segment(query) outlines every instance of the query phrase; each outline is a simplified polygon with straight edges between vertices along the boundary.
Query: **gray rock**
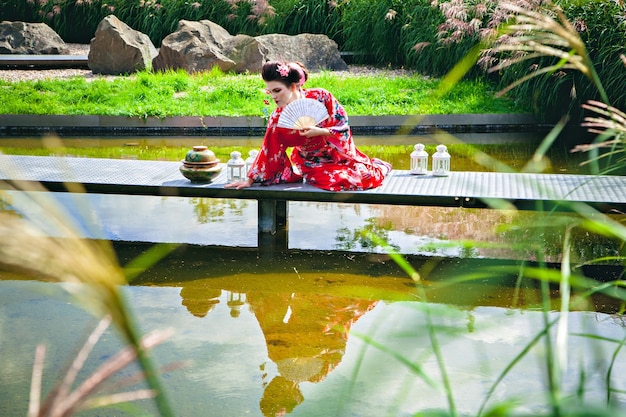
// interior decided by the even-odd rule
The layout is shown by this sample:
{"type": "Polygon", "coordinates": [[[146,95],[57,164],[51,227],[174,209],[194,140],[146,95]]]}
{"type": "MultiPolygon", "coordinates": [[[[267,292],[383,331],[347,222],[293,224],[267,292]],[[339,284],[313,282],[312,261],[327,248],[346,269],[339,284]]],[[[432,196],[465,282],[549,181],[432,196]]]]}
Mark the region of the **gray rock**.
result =
{"type": "Polygon", "coordinates": [[[2,21],[0,24],[0,54],[67,54],[69,50],[62,38],[51,28],[46,23],[36,23],[20,22],[2,21]]]}
{"type": "Polygon", "coordinates": [[[153,58],[158,55],[158,51],[147,35],[133,29],[113,15],[109,15],[102,20],[96,29],[95,36],[90,43],[90,49],[88,57],[88,66],[95,74],[103,74],[114,75],[127,74],[146,69],[151,70],[153,58]]]}
{"type": "Polygon", "coordinates": [[[209,70],[216,66],[225,72],[232,70],[236,63],[222,53],[223,45],[233,37],[222,27],[208,20],[194,21],[181,20],[178,25],[177,30],[164,38],[160,47],[158,56],[153,59],[153,70],[183,69],[190,73],[209,70]]]}
{"type": "Polygon", "coordinates": [[[348,67],[341,57],[336,43],[325,35],[313,34],[302,34],[293,36],[281,34],[273,34],[254,37],[243,35],[232,36],[222,27],[208,20],[194,21],[181,20],[176,31],[164,38],[158,55],[153,61],[154,70],[181,69],[191,72],[209,70],[216,66],[225,72],[230,71],[241,73],[247,72],[258,73],[265,61],[272,60],[300,61],[310,70],[346,70],[348,67]]]}
{"type": "Polygon", "coordinates": [[[223,46],[223,54],[235,63],[231,71],[238,73],[243,73],[248,72],[255,73],[259,72],[263,64],[266,60],[265,58],[267,51],[264,45],[258,41],[258,37],[253,37],[246,35],[237,35],[228,40],[223,46]]]}
{"type": "Polygon", "coordinates": [[[348,66],[341,57],[336,43],[325,35],[305,33],[293,36],[281,34],[269,34],[256,37],[256,39],[262,47],[263,55],[263,61],[273,60],[290,62],[297,61],[302,62],[308,69],[313,71],[320,70],[347,70],[348,66]]]}

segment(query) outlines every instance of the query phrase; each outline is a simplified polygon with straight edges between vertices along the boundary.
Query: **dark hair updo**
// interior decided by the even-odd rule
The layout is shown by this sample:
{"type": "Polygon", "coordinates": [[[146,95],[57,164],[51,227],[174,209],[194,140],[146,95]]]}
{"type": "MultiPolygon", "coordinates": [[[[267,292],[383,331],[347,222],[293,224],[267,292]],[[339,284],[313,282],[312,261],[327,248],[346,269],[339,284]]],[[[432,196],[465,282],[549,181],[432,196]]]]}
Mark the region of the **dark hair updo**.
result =
{"type": "Polygon", "coordinates": [[[283,83],[288,86],[294,83],[302,87],[308,79],[308,71],[302,63],[298,62],[290,62],[268,61],[263,65],[261,74],[264,81],[278,81],[283,83]]]}

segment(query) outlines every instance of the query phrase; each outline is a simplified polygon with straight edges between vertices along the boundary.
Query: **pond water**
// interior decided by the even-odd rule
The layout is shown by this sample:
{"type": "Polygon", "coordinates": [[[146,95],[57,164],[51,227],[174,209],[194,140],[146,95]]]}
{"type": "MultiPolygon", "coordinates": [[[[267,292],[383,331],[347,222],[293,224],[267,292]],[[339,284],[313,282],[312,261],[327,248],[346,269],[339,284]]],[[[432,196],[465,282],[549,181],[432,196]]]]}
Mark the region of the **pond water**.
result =
{"type": "MultiPolygon", "coordinates": [[[[287,234],[288,248],[304,250],[337,250],[384,253],[387,249],[363,235],[373,232],[399,253],[458,258],[536,259],[537,251],[541,252],[547,261],[557,262],[561,259],[563,224],[574,221],[577,217],[573,214],[437,207],[404,207],[381,205],[304,202],[290,202],[287,234]],[[543,225],[540,241],[536,239],[537,225],[543,225]]],[[[251,248],[257,247],[257,201],[251,200],[85,194],[50,193],[50,202],[58,205],[79,223],[82,236],[94,239],[137,242],[178,243],[251,248]]],[[[619,255],[621,242],[574,230],[572,261],[581,263],[601,257],[619,255]]],[[[0,195],[8,204],[19,204],[21,214],[31,217],[45,217],[45,210],[20,203],[21,192],[4,191],[0,195]]],[[[625,216],[613,215],[614,220],[621,221],[625,216]]]]}
{"type": "MultiPolygon", "coordinates": [[[[40,206],[25,203],[23,192],[1,192],[4,212],[38,220],[46,235],[63,235],[46,220],[47,210],[58,205],[86,238],[112,240],[122,265],[144,253],[156,242],[177,244],[170,255],[149,268],[123,290],[142,330],[174,328],[173,336],[152,352],[159,365],[180,364],[179,369],[164,369],[161,377],[176,416],[410,416],[421,410],[455,408],[462,414],[475,415],[485,402],[488,407],[507,400],[517,401],[519,412],[537,415],[549,409],[546,368],[551,359],[563,364],[558,382],[564,398],[583,393],[585,404],[602,405],[608,401],[622,411],[626,406],[625,362],[618,342],[626,337],[620,300],[607,295],[573,293],[572,312],[559,316],[559,292],[551,288],[547,314],[540,311],[546,303],[537,280],[517,277],[537,255],[537,247],[550,262],[560,262],[563,232],[557,227],[535,232],[537,223],[564,224],[570,215],[461,209],[313,203],[290,203],[289,250],[266,259],[257,252],[257,203],[243,200],[164,198],[134,196],[47,194],[47,203],[40,206]],[[363,236],[363,231],[374,232],[402,254],[421,275],[424,285],[417,286],[380,246],[363,236]],[[541,335],[547,328],[552,340],[568,336],[554,357],[541,335]],[[560,317],[558,324],[546,324],[560,317]]],[[[27,274],[0,270],[0,416],[26,415],[35,347],[42,342],[48,348],[43,376],[45,394],[60,380],[96,322],[70,295],[68,284],[44,283],[27,274]]],[[[620,243],[579,233],[571,252],[574,264],[620,253],[620,243]]],[[[110,331],[99,341],[79,375],[81,381],[123,346],[115,331],[110,331]]],[[[86,416],[144,415],[157,412],[149,399],[111,409],[81,412],[86,416]]],[[[132,367],[116,375],[102,390],[109,393],[138,387],[127,380],[137,369],[132,367]]],[[[622,268],[605,266],[583,272],[601,280],[618,279],[622,268]]]]}
{"type": "MultiPolygon", "coordinates": [[[[477,281],[445,285],[447,278],[498,268],[506,269],[503,263],[410,261],[421,271],[430,270],[423,293],[387,257],[368,254],[295,252],[267,262],[258,259],[255,251],[182,246],[123,290],[143,331],[173,328],[173,336],[151,353],[159,365],[180,364],[180,369],[162,371],[162,379],[176,416],[410,416],[420,410],[449,408],[443,376],[448,378],[456,409],[473,416],[485,401],[489,406],[507,400],[520,401],[520,410],[536,416],[548,409],[546,390],[547,345],[542,341],[532,343],[558,314],[558,297],[554,297],[552,311],[545,316],[539,311],[541,298],[537,284],[528,279],[516,287],[514,278],[504,273],[477,281]],[[502,375],[509,364],[512,372],[502,375]]],[[[96,322],[68,296],[66,285],[38,282],[5,272],[0,283],[0,415],[25,415],[35,346],[42,343],[48,346],[44,374],[44,394],[60,379],[96,322]]],[[[565,325],[569,339],[560,355],[566,355],[561,388],[566,397],[582,390],[588,404],[604,404],[610,380],[610,401],[622,409],[626,404],[623,375],[626,367],[618,342],[626,336],[617,301],[597,296],[592,303],[576,303],[580,310],[569,313],[565,325]]],[[[78,376],[81,381],[122,346],[115,332],[106,332],[78,376]]],[[[125,407],[80,413],[87,416],[145,415],[155,410],[147,399],[125,407]]],[[[131,367],[113,378],[103,389],[107,393],[130,389],[127,379],[137,370],[131,367]]],[[[118,248],[120,255],[130,258],[145,249],[141,244],[118,248]]]]}

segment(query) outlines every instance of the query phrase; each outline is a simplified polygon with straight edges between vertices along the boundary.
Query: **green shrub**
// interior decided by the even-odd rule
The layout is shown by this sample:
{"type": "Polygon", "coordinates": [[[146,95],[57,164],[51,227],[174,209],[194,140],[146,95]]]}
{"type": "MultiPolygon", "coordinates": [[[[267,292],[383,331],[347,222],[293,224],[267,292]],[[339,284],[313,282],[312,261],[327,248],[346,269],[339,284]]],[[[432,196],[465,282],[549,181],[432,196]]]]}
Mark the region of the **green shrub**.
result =
{"type": "Polygon", "coordinates": [[[197,1],[179,0],[46,0],[0,0],[0,8],[3,20],[38,22],[44,22],[57,32],[66,42],[89,43],[100,21],[109,14],[113,14],[132,28],[147,34],[158,48],[163,38],[175,30],[180,20],[196,20],[208,19],[222,26],[234,35],[240,33],[255,35],[260,33],[274,10],[269,5],[260,1],[253,4],[245,0],[228,1],[224,0],[197,1]]]}
{"type": "Polygon", "coordinates": [[[325,34],[339,44],[343,45],[343,31],[341,25],[341,12],[347,3],[344,0],[338,3],[318,0],[282,0],[272,2],[275,9],[275,15],[269,19],[263,29],[264,33],[282,33],[290,35],[305,33],[325,34]]]}
{"type": "MultiPolygon", "coordinates": [[[[626,72],[619,55],[626,52],[623,43],[626,33],[623,10],[616,2],[569,0],[559,2],[568,20],[574,24],[586,45],[589,56],[602,80],[611,104],[620,108],[626,108],[626,92],[623,87],[626,82],[626,72]]],[[[569,113],[574,123],[579,123],[582,117],[581,104],[591,99],[601,99],[597,89],[586,76],[577,71],[566,70],[534,78],[513,89],[509,94],[514,100],[523,102],[538,114],[549,120],[561,117],[564,113],[569,113]]],[[[505,86],[536,68],[540,68],[555,64],[556,58],[541,58],[532,63],[526,62],[511,67],[501,73],[500,85],[505,86]]]]}
{"type": "Polygon", "coordinates": [[[342,11],[342,22],[345,40],[344,48],[356,54],[355,58],[356,62],[365,63],[374,63],[379,65],[398,64],[402,62],[402,55],[399,48],[402,20],[403,2],[396,0],[371,1],[367,0],[351,0],[342,11]]]}
{"type": "Polygon", "coordinates": [[[418,1],[408,2],[405,8],[405,21],[402,29],[400,45],[405,55],[404,61],[409,68],[415,69],[425,74],[440,76],[448,72],[456,63],[460,61],[477,42],[478,38],[472,35],[456,42],[440,42],[440,28],[445,19],[440,10],[432,6],[431,1],[425,0],[418,1]]]}

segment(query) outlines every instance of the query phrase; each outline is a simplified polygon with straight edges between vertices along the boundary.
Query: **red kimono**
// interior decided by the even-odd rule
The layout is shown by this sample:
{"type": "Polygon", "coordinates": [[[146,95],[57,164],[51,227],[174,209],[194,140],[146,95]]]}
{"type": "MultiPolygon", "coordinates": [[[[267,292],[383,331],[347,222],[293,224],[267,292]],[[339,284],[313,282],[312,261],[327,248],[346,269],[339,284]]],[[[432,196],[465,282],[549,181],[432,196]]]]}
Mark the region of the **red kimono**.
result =
{"type": "Polygon", "coordinates": [[[332,94],[322,88],[304,90],[304,97],[318,100],[326,106],[330,117],[320,123],[320,127],[329,129],[333,136],[320,136],[308,138],[291,129],[279,128],[277,124],[282,108],[277,108],[270,116],[261,150],[247,175],[251,180],[265,185],[305,181],[319,188],[331,191],[352,190],[364,190],[380,186],[385,176],[391,169],[391,164],[376,158],[370,158],[356,148],[345,111],[332,94]],[[290,161],[286,151],[288,147],[293,147],[290,161]]]}

